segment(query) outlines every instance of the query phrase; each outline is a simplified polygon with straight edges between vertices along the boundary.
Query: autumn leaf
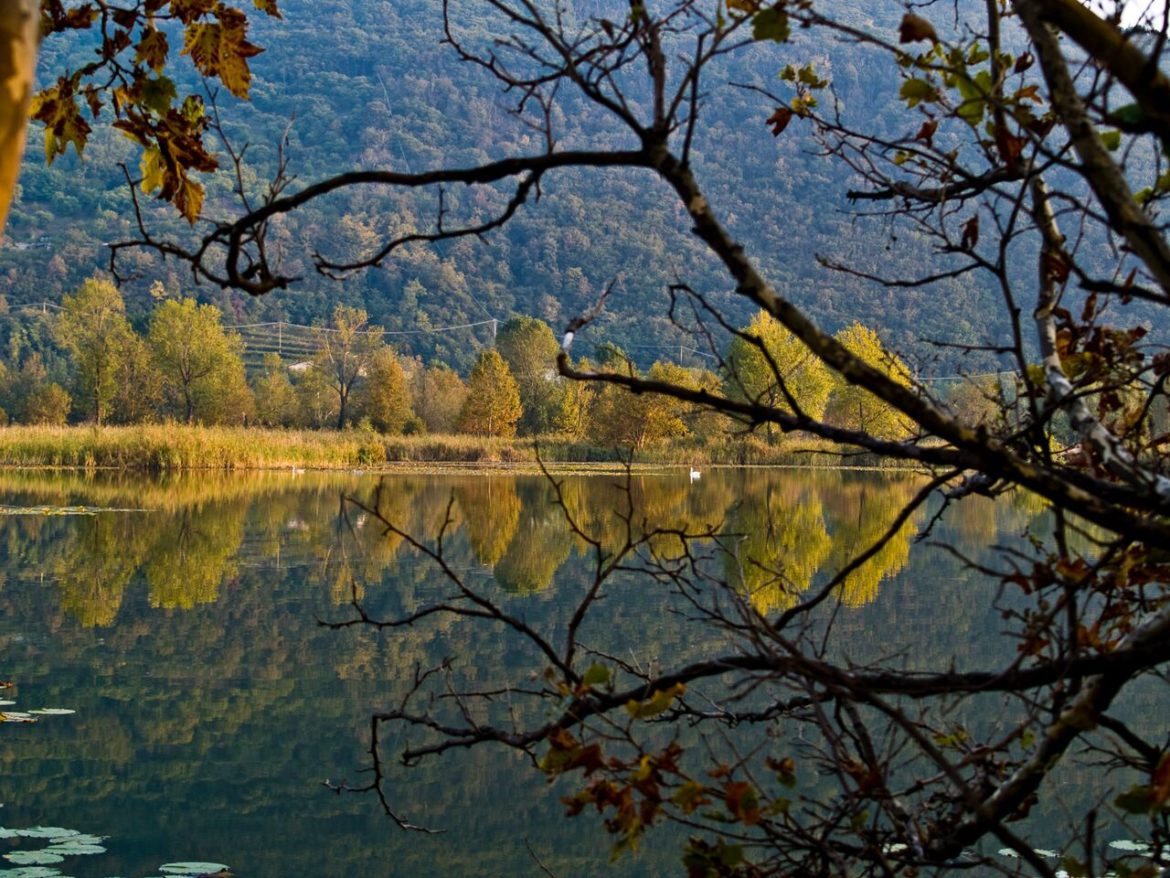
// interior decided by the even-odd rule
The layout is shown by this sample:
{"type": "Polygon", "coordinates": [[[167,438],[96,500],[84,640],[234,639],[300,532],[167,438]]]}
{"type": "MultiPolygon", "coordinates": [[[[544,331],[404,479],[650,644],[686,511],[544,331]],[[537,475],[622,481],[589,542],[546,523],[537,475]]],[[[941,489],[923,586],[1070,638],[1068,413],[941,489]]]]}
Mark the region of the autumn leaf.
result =
{"type": "Polygon", "coordinates": [[[938,127],[938,121],[932,119],[924,122],[915,136],[913,140],[925,143],[928,147],[933,147],[933,137],[938,127]]]}
{"type": "Polygon", "coordinates": [[[169,47],[167,37],[163,31],[152,28],[148,29],[136,47],[135,58],[136,63],[146,64],[157,73],[163,69],[169,52],[169,47]]]}
{"type": "Polygon", "coordinates": [[[922,41],[939,42],[937,33],[929,21],[913,13],[907,13],[903,16],[899,29],[899,42],[904,43],[922,41]]]}
{"type": "Polygon", "coordinates": [[[759,823],[761,817],[759,797],[754,788],[747,782],[737,781],[728,784],[725,788],[725,804],[729,812],[746,825],[753,826],[759,823]]]}
{"type": "Polygon", "coordinates": [[[794,114],[792,110],[786,107],[778,107],[765,122],[770,127],[772,135],[775,137],[780,135],[788,125],[794,114]]]}
{"type": "Polygon", "coordinates": [[[261,49],[246,40],[247,21],[239,11],[230,9],[220,11],[219,23],[191,23],[185,32],[183,54],[190,56],[197,69],[205,75],[218,77],[234,96],[247,99],[252,75],[246,59],[261,53],[261,49]]]}
{"type": "Polygon", "coordinates": [[[674,699],[686,690],[685,684],[678,683],[673,686],[653,693],[650,697],[642,701],[632,700],[628,701],[626,706],[629,713],[634,719],[646,719],[660,714],[669,708],[674,699]]]}

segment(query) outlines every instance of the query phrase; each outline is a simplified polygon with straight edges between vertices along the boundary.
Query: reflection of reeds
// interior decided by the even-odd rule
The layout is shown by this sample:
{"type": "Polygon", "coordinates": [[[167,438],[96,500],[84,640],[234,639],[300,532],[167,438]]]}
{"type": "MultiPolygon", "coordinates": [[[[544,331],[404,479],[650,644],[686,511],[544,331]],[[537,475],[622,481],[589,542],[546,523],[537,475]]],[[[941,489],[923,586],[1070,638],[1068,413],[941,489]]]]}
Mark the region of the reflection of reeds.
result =
{"type": "Polygon", "coordinates": [[[29,506],[130,508],[170,512],[208,503],[250,499],[287,492],[293,489],[346,490],[358,482],[350,473],[309,472],[294,478],[288,471],[260,471],[229,473],[165,473],[149,479],[140,474],[106,471],[58,470],[0,470],[0,494],[8,503],[29,506]]]}

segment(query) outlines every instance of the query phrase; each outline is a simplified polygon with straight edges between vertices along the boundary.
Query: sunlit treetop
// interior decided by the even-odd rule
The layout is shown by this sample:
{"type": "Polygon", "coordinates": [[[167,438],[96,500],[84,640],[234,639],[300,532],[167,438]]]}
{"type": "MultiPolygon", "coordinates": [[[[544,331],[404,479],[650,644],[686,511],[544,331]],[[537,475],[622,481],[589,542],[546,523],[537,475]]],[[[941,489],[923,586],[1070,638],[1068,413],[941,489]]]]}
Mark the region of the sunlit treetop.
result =
{"type": "MultiPolygon", "coordinates": [[[[251,75],[248,60],[263,50],[249,41],[247,12],[220,0],[139,0],[132,2],[41,0],[41,37],[72,31],[96,30],[101,36],[93,61],[62,73],[34,97],[30,115],[45,125],[45,156],[50,163],[71,145],[81,155],[92,130],[91,123],[108,110],[114,115],[113,125],[141,146],[141,190],[172,203],[193,224],[203,205],[204,189],[191,173],[215,171],[218,163],[203,141],[210,122],[201,96],[192,94],[180,97],[175,82],[164,72],[181,34],[180,55],[188,57],[200,75],[217,80],[234,96],[248,98],[251,75]]],[[[272,17],[281,17],[276,0],[251,0],[256,9],[272,17]]]]}

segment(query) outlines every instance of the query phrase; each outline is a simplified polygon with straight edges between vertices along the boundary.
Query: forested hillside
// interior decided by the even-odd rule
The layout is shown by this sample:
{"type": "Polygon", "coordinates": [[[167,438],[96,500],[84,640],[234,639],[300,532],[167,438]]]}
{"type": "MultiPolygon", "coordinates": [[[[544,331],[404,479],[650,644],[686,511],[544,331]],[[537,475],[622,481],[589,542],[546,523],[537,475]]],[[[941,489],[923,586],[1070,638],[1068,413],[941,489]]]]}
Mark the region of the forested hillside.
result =
{"type": "MultiPolygon", "coordinates": [[[[491,325],[433,332],[427,330],[526,314],[560,326],[589,308],[608,284],[617,281],[604,318],[588,332],[586,344],[614,341],[644,365],[661,358],[699,364],[668,317],[668,284],[680,280],[716,299],[732,318],[751,319],[689,236],[687,219],[646,174],[571,171],[548,176],[539,199],[484,242],[467,241],[403,251],[382,267],[336,282],[313,273],[311,252],[351,259],[367,253],[387,234],[426,224],[439,208],[434,195],[351,189],[301,210],[280,231],[284,269],[305,277],[292,289],[257,299],[193,284],[182,266],[134,251],[121,266],[136,275],[123,286],[130,319],[141,329],[150,317],[152,284],[160,280],[173,295],[192,295],[222,307],[226,323],[281,319],[304,324],[327,318],[337,303],[364,308],[372,322],[387,328],[400,351],[454,364],[465,374],[483,346],[491,343],[491,325]]],[[[809,128],[798,120],[776,138],[765,123],[774,106],[746,84],[784,95],[780,61],[815,62],[817,73],[830,79],[843,111],[880,128],[884,109],[899,100],[894,72],[854,45],[796,40],[782,52],[750,48],[724,60],[708,84],[705,124],[696,136],[696,166],[717,209],[782,288],[835,332],[856,320],[873,327],[922,373],[982,369],[990,365],[926,343],[932,339],[980,346],[994,333],[987,293],[962,281],[908,289],[887,289],[818,267],[815,255],[826,254],[859,268],[912,275],[929,254],[911,237],[856,220],[844,195],[849,181],[841,166],[818,154],[809,128]]],[[[251,105],[220,97],[220,111],[237,149],[247,143],[245,185],[261,187],[273,172],[283,133],[293,186],[354,167],[418,171],[441,164],[462,165],[543,148],[508,111],[509,100],[482,71],[461,63],[441,41],[440,5],[426,0],[283,0],[284,21],[255,20],[255,40],[267,50],[255,60],[251,105]]],[[[35,348],[39,329],[20,315],[22,306],[59,299],[107,263],[106,243],[133,235],[133,213],[119,161],[138,162],[122,135],[99,127],[80,162],[71,154],[46,168],[36,127],[0,261],[0,291],[8,301],[7,337],[18,330],[35,348]]],[[[604,120],[567,95],[555,121],[561,145],[610,144],[604,120]]],[[[477,216],[502,203],[503,194],[477,189],[445,192],[445,207],[453,217],[477,216]]],[[[42,82],[87,51],[79,40],[48,40],[42,58],[42,82]]],[[[208,208],[221,216],[233,210],[232,181],[226,173],[209,183],[208,208]]],[[[476,17],[459,13],[462,39],[489,40],[476,17]]],[[[604,12],[610,0],[577,0],[576,15],[604,12]]],[[[176,225],[172,211],[158,209],[156,221],[176,225]]],[[[883,11],[895,35],[899,11],[883,11]]],[[[866,17],[862,4],[849,14],[866,17]]]]}

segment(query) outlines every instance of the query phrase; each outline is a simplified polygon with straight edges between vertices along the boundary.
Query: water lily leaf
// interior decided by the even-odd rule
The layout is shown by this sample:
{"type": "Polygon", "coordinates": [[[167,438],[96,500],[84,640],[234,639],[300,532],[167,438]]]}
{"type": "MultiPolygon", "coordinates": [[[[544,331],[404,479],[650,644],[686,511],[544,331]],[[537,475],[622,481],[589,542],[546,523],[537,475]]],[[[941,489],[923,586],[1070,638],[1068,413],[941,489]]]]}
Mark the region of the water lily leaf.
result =
{"type": "Polygon", "coordinates": [[[84,845],[98,845],[103,843],[107,837],[88,834],[81,834],[79,831],[72,834],[50,838],[50,844],[56,845],[68,843],[84,845]]]}
{"type": "Polygon", "coordinates": [[[49,839],[66,838],[71,838],[80,834],[78,831],[61,827],[44,827],[38,826],[17,830],[18,834],[23,837],[30,838],[45,838],[49,839]]]}
{"type": "Polygon", "coordinates": [[[58,869],[45,866],[23,866],[12,869],[0,870],[0,878],[58,878],[62,874],[58,869]]]}
{"type": "Polygon", "coordinates": [[[2,856],[9,861],[18,865],[42,865],[63,862],[64,858],[62,855],[41,850],[19,850],[7,853],[2,856]]]}
{"type": "Polygon", "coordinates": [[[15,705],[17,702],[13,700],[8,700],[0,699],[0,706],[8,706],[15,705]]]}
{"type": "Polygon", "coordinates": [[[166,864],[159,867],[159,871],[166,874],[175,875],[198,876],[212,874],[229,870],[227,865],[219,863],[203,862],[179,862],[166,864]]]}
{"type": "Polygon", "coordinates": [[[69,715],[77,713],[74,709],[55,708],[42,708],[29,711],[30,714],[39,715],[53,715],[57,716],[62,715],[69,715]]]}
{"type": "Polygon", "coordinates": [[[20,837],[21,830],[5,828],[0,827],[0,839],[13,838],[20,837]]]}
{"type": "Polygon", "coordinates": [[[36,722],[37,718],[26,712],[0,712],[0,722],[36,722]]]}
{"type": "Polygon", "coordinates": [[[1117,850],[1139,853],[1150,853],[1151,847],[1148,843],[1125,839],[1120,839],[1109,842],[1109,846],[1117,850]]]}
{"type": "Polygon", "coordinates": [[[103,846],[96,844],[85,844],[72,841],[52,845],[44,849],[48,852],[59,854],[65,856],[91,855],[105,853],[107,849],[103,846]]]}

